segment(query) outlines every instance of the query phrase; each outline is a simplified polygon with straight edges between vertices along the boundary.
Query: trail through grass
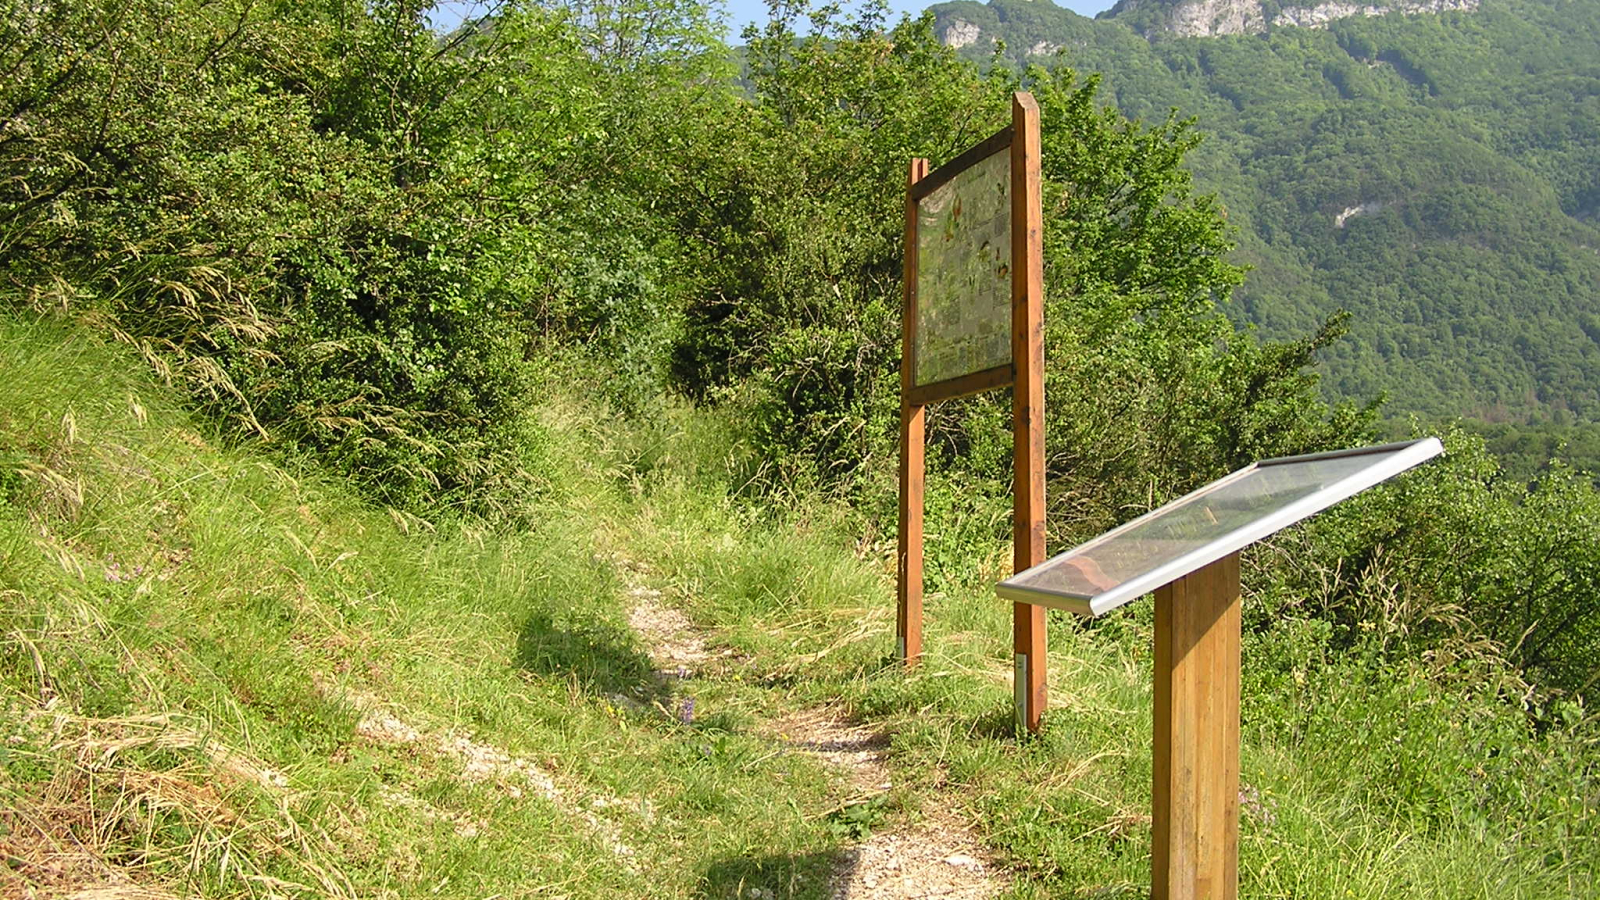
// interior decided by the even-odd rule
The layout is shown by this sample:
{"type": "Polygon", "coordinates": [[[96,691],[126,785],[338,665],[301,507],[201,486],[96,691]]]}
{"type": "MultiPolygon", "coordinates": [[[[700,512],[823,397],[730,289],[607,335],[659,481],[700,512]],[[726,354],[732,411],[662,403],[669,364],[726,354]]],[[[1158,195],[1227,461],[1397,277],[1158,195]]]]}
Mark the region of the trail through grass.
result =
{"type": "MultiPolygon", "coordinates": [[[[944,798],[937,793],[918,799],[931,814],[907,827],[885,828],[885,809],[893,800],[894,779],[886,760],[890,738],[869,725],[850,721],[840,709],[827,705],[797,709],[759,723],[756,728],[785,748],[818,758],[845,779],[851,792],[827,816],[838,837],[855,845],[842,848],[829,879],[827,896],[838,899],[870,897],[898,900],[933,897],[955,900],[984,900],[1002,892],[1006,880],[966,823],[953,813],[938,808],[944,798]]],[[[628,621],[649,649],[659,681],[680,684],[695,677],[711,658],[706,639],[682,612],[661,604],[662,591],[647,586],[651,569],[637,561],[620,557],[617,564],[632,585],[626,593],[633,602],[628,621]]],[[[685,696],[676,707],[680,720],[691,720],[696,707],[694,697],[685,696]]]]}
{"type": "MultiPolygon", "coordinates": [[[[759,504],[740,497],[749,467],[727,422],[702,411],[668,406],[642,424],[614,421],[553,387],[540,412],[549,436],[532,462],[550,475],[531,529],[498,532],[467,520],[428,521],[367,505],[284,454],[218,446],[122,353],[86,334],[41,323],[0,323],[0,787],[0,897],[106,890],[129,896],[807,898],[901,896],[1136,897],[1148,892],[1149,622],[1136,613],[1092,629],[1052,619],[1052,712],[1044,735],[1019,744],[1010,732],[1009,611],[988,592],[1006,548],[967,548],[971,576],[935,585],[928,598],[928,658],[912,673],[893,665],[890,548],[856,512],[827,503],[759,504]]],[[[1246,700],[1242,872],[1247,897],[1593,897],[1596,748],[1578,733],[1531,735],[1518,710],[1461,701],[1419,675],[1332,666],[1254,685],[1246,700]]]]}

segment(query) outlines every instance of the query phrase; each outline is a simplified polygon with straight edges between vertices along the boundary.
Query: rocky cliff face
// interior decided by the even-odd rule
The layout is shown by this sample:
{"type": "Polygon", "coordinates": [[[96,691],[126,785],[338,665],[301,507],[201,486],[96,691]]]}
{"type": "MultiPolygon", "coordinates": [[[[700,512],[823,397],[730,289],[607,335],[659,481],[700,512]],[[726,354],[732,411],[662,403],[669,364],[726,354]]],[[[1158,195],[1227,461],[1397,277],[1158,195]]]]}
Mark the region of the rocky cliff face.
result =
{"type": "MultiPolygon", "coordinates": [[[[1270,20],[1261,0],[1121,0],[1108,14],[1111,19],[1125,18],[1148,37],[1164,36],[1197,37],[1262,33],[1270,27],[1320,28],[1335,20],[1358,16],[1372,17],[1390,14],[1415,15],[1476,10],[1482,0],[1288,0],[1278,5],[1270,20]]],[[[957,49],[983,43],[985,47],[1001,35],[988,34],[985,26],[958,15],[940,21],[940,38],[945,45],[957,49]]],[[[1028,56],[1051,56],[1060,46],[1048,40],[1037,40],[1029,47],[1028,56]]]]}
{"type": "Polygon", "coordinates": [[[1259,0],[1185,0],[1172,7],[1167,29],[1176,35],[1184,37],[1258,33],[1264,30],[1264,16],[1259,0]]]}
{"type": "Polygon", "coordinates": [[[954,19],[946,25],[940,37],[943,45],[956,49],[968,46],[976,42],[980,36],[982,31],[979,25],[960,19],[954,19]]]}
{"type": "Polygon", "coordinates": [[[1452,11],[1470,11],[1478,8],[1480,0],[1396,0],[1386,4],[1345,2],[1327,2],[1309,7],[1285,7],[1274,19],[1273,24],[1277,26],[1322,27],[1332,20],[1353,16],[1377,16],[1395,12],[1407,15],[1434,14],[1452,11]]]}
{"type": "Polygon", "coordinates": [[[1138,17],[1139,26],[1147,37],[1159,34],[1190,37],[1261,33],[1269,27],[1296,27],[1319,28],[1334,20],[1356,16],[1378,16],[1394,13],[1413,15],[1476,10],[1481,0],[1319,0],[1289,0],[1278,5],[1278,10],[1269,21],[1260,0],[1120,0],[1108,16],[1115,19],[1142,9],[1146,13],[1138,17]],[[1148,15],[1152,7],[1166,12],[1155,16],[1148,15]]]}
{"type": "MultiPolygon", "coordinates": [[[[1181,0],[1173,4],[1159,29],[1176,36],[1191,37],[1259,33],[1265,31],[1269,24],[1260,0],[1181,0]]],[[[1450,11],[1477,9],[1481,0],[1327,0],[1319,3],[1284,5],[1269,23],[1275,27],[1325,27],[1330,21],[1355,16],[1377,16],[1395,13],[1407,15],[1434,14],[1450,11]]],[[[1113,17],[1148,4],[1149,0],[1124,0],[1113,11],[1113,17]]]]}

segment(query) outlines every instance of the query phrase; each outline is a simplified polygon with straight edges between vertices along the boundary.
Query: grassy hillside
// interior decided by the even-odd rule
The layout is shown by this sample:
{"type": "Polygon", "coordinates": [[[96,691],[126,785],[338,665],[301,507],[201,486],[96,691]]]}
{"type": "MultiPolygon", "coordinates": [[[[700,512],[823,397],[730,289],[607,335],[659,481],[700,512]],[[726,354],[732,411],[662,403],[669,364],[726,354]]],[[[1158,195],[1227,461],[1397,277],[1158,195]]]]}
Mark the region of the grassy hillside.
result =
{"type": "MultiPolygon", "coordinates": [[[[368,508],[320,478],[215,445],[124,357],[79,334],[8,322],[3,333],[0,445],[7,449],[8,500],[0,524],[4,587],[4,832],[7,896],[132,882],[199,896],[684,896],[715,880],[718,861],[741,858],[756,840],[762,851],[804,859],[834,845],[822,823],[793,810],[826,811],[832,784],[815,764],[773,754],[771,745],[739,725],[770,701],[732,681],[707,683],[708,724],[675,726],[639,709],[653,689],[649,660],[627,628],[618,573],[601,557],[596,521],[618,506],[604,469],[589,467],[577,451],[559,461],[572,493],[552,494],[538,529],[510,535],[368,508]]],[[[594,440],[574,425],[572,440],[594,440]]]]}
{"type": "MultiPolygon", "coordinates": [[[[1006,896],[1140,896],[1148,862],[1149,620],[1145,610],[1090,629],[1055,620],[1051,658],[1056,702],[1044,735],[1020,744],[1009,734],[1008,612],[988,591],[1004,546],[965,548],[992,563],[940,577],[929,599],[929,660],[909,677],[887,661],[893,621],[886,540],[845,509],[814,503],[782,509],[732,499],[746,453],[723,417],[670,406],[641,426],[592,415],[594,398],[554,389],[542,406],[549,477],[531,530],[498,531],[449,517],[431,521],[367,505],[317,474],[216,442],[123,352],[59,324],[7,320],[0,327],[0,450],[7,460],[0,523],[0,848],[0,893],[61,895],[97,887],[137,896],[312,896],[821,897],[858,841],[944,822],[972,828],[1005,877],[993,883],[1006,896]],[[864,789],[783,734],[784,721],[827,709],[884,738],[892,784],[864,789]],[[648,634],[628,625],[644,596],[685,613],[708,651],[684,671],[659,674],[648,634]]],[[[1592,721],[1532,731],[1493,670],[1441,683],[1418,664],[1382,671],[1327,655],[1313,627],[1288,623],[1253,633],[1247,645],[1243,893],[1258,897],[1582,897],[1593,891],[1597,844],[1592,721]]]]}
{"type": "MultiPolygon", "coordinates": [[[[1055,618],[1050,663],[1056,703],[1039,738],[1011,734],[1010,610],[991,593],[1009,558],[1010,406],[1000,392],[941,405],[928,416],[928,658],[911,673],[890,659],[904,160],[945,159],[1004,122],[1019,88],[1040,103],[1046,290],[1048,536],[1059,550],[1254,459],[1370,440],[1374,409],[1320,400],[1315,363],[1338,329],[1271,343],[1239,329],[1216,305],[1241,283],[1222,209],[1192,190],[1185,125],[1131,123],[1069,71],[985,72],[941,45],[930,25],[787,6],[748,46],[741,86],[701,3],[655,0],[615,7],[506,3],[488,20],[442,38],[418,4],[389,0],[265,5],[244,0],[15,0],[1,21],[0,248],[0,896],[722,898],[1143,896],[1149,857],[1150,606],[1091,625],[1055,618]]],[[[1505,475],[1480,438],[1452,431],[1445,457],[1267,542],[1245,560],[1244,894],[1274,897],[1592,897],[1600,853],[1600,721],[1589,699],[1600,673],[1600,489],[1559,465],[1526,479],[1505,475]]]]}
{"type": "Polygon", "coordinates": [[[1329,348],[1326,388],[1334,396],[1364,398],[1387,392],[1389,414],[1465,415],[1495,421],[1568,423],[1600,414],[1600,351],[1594,341],[1600,305],[1600,232],[1594,227],[1599,167],[1600,11],[1594,4],[1564,0],[1487,0],[1474,12],[1340,19],[1321,29],[1276,26],[1261,34],[1176,39],[1155,29],[1147,41],[1123,21],[1147,24],[1158,3],[1090,21],[1042,0],[940,3],[931,8],[947,41],[958,19],[981,29],[962,53],[986,61],[999,39],[1006,65],[1055,62],[1102,74],[1119,108],[1130,116],[1159,120],[1171,109],[1195,118],[1208,140],[1189,160],[1201,188],[1217,191],[1240,238],[1236,259],[1255,269],[1229,307],[1232,316],[1278,338],[1308,333],[1337,308],[1351,311],[1351,338],[1329,348]]]}

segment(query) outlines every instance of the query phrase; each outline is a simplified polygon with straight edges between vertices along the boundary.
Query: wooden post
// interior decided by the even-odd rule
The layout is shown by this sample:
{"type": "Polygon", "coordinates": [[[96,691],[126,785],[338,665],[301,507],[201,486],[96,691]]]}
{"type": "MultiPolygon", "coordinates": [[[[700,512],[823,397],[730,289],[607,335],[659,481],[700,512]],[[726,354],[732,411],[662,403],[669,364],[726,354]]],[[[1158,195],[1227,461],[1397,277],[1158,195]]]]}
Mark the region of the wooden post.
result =
{"type": "Polygon", "coordinates": [[[910,195],[910,188],[928,174],[928,160],[914,157],[908,167],[904,233],[905,237],[903,281],[903,343],[901,361],[901,406],[897,575],[897,656],[909,667],[917,665],[922,651],[923,529],[925,461],[924,405],[911,402],[915,373],[917,242],[916,203],[910,195]]]}
{"type": "MultiPolygon", "coordinates": [[[[1013,99],[1013,135],[1011,143],[1012,249],[1012,318],[1014,468],[1014,567],[1017,573],[1045,561],[1043,283],[1039,108],[1030,93],[1018,92],[1013,99]]],[[[1015,694],[1017,733],[1038,731],[1047,701],[1046,674],[1046,610],[1038,605],[1014,603],[1015,694]]]]}
{"type": "Polygon", "coordinates": [[[1240,668],[1240,594],[1239,557],[1236,552],[1155,591],[1154,743],[1152,900],[1233,900],[1237,897],[1240,668]]]}

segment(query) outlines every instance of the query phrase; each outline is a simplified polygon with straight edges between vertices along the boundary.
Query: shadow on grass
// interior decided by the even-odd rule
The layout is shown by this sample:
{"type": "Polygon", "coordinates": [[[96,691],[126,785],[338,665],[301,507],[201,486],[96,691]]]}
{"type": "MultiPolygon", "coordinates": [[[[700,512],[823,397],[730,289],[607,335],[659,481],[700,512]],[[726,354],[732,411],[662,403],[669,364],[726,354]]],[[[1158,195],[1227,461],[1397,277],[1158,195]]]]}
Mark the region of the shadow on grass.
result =
{"type": "Polygon", "coordinates": [[[576,680],[588,693],[610,696],[619,694],[645,704],[668,698],[670,688],[655,672],[649,657],[639,650],[632,634],[625,629],[599,621],[585,621],[575,617],[557,618],[544,610],[529,615],[518,637],[516,660],[518,666],[536,674],[576,680]]]}
{"type": "Polygon", "coordinates": [[[973,737],[989,740],[1009,741],[1017,738],[1015,711],[1010,704],[977,716],[969,720],[967,733],[973,737]]]}
{"type": "Polygon", "coordinates": [[[835,872],[847,873],[855,855],[842,852],[819,852],[806,854],[741,857],[715,861],[706,869],[693,896],[698,900],[750,900],[757,897],[772,900],[827,900],[830,896],[830,883],[835,872]]]}

